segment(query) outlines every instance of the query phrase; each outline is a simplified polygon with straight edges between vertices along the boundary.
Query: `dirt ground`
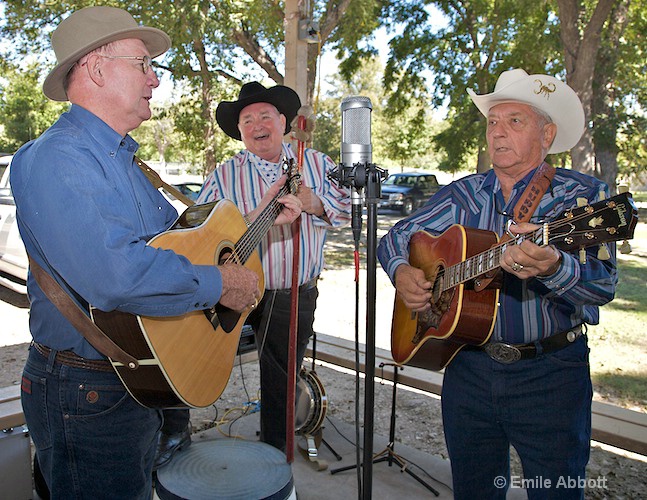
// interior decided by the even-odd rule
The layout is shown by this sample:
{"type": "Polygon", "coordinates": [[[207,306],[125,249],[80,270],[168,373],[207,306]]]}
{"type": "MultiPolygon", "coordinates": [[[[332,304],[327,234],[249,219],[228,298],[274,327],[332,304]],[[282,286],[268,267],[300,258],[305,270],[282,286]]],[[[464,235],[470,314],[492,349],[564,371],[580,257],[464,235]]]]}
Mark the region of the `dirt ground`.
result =
{"type": "MultiPolygon", "coordinates": [[[[328,246],[333,255],[320,283],[320,295],[315,330],[324,334],[349,338],[353,336],[353,306],[356,299],[352,261],[352,238],[345,234],[337,234],[330,239],[328,246]],[[350,260],[344,255],[350,253],[350,260]]],[[[647,458],[593,443],[587,473],[591,487],[587,488],[586,499],[630,499],[647,498],[647,458]]],[[[440,401],[437,396],[397,386],[395,449],[401,443],[447,459],[441,420],[440,401]]],[[[198,431],[218,425],[221,431],[227,433],[244,408],[252,407],[259,394],[258,366],[256,362],[249,362],[234,368],[227,389],[213,407],[191,411],[194,430],[198,431]]],[[[0,339],[21,338],[19,343],[0,342],[0,387],[18,384],[28,345],[25,337],[27,304],[25,298],[0,287],[0,312],[3,324],[0,339]],[[7,318],[12,318],[11,326],[7,324],[7,318]]],[[[363,418],[364,379],[359,382],[360,394],[356,394],[356,383],[354,374],[318,364],[315,369],[324,386],[328,400],[327,414],[348,423],[354,423],[357,410],[361,422],[363,418]],[[355,401],[360,401],[360,407],[356,409],[355,401]]],[[[392,305],[392,289],[382,270],[377,270],[376,345],[387,349],[392,305]]],[[[392,385],[377,380],[375,386],[374,427],[377,434],[388,436],[391,411],[392,385]]],[[[365,288],[360,287],[359,318],[365,318],[363,306],[365,288]]],[[[513,475],[521,475],[519,461],[513,455],[513,475]]],[[[324,421],[324,434],[336,431],[329,421],[324,421]]],[[[378,233],[393,222],[386,218],[381,224],[378,233]]],[[[354,442],[355,435],[345,437],[354,442]]]]}

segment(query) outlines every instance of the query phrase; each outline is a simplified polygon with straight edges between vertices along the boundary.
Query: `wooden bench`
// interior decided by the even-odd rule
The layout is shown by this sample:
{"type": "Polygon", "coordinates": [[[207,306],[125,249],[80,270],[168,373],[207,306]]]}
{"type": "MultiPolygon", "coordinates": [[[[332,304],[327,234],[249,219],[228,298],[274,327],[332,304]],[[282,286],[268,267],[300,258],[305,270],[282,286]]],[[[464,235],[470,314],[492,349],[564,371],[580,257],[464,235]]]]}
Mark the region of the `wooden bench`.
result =
{"type": "Polygon", "coordinates": [[[20,385],[7,386],[9,387],[0,388],[0,430],[8,429],[18,427],[25,424],[25,420],[20,399],[20,385]]]}
{"type": "MultiPolygon", "coordinates": [[[[647,456],[647,414],[623,408],[613,405],[594,401],[592,405],[592,436],[593,440],[647,456]]],[[[352,370],[355,370],[355,350],[353,342],[346,340],[317,333],[316,340],[316,359],[352,370]]],[[[441,394],[443,377],[442,373],[405,366],[403,372],[399,374],[398,379],[400,384],[438,395],[441,394]]],[[[375,376],[393,381],[393,369],[382,370],[379,366],[381,363],[394,364],[390,352],[383,349],[376,349],[375,370],[375,376]]],[[[363,353],[360,357],[360,370],[365,374],[364,352],[365,348],[362,344],[363,353]]],[[[313,356],[311,345],[307,352],[307,356],[313,356]]]]}

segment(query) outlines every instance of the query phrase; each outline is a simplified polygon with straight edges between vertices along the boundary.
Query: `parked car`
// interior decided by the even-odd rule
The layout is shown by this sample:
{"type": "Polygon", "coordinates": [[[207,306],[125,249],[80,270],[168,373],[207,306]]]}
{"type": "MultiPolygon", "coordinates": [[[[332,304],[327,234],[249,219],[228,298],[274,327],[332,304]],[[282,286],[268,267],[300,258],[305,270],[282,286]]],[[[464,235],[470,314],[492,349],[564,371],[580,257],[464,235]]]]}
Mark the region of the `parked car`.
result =
{"type": "Polygon", "coordinates": [[[408,215],[421,206],[425,204],[430,197],[439,190],[440,186],[435,175],[424,172],[410,172],[408,173],[395,173],[388,176],[381,184],[381,199],[379,203],[378,208],[398,210],[404,215],[408,215]]]}
{"type": "Polygon", "coordinates": [[[18,231],[16,220],[16,210],[9,182],[9,173],[12,155],[0,157],[0,284],[5,286],[19,293],[25,294],[28,264],[26,252],[18,231]]]}
{"type": "Polygon", "coordinates": [[[202,187],[202,184],[194,182],[183,182],[185,183],[173,184],[173,186],[177,189],[183,194],[190,198],[192,201],[196,201],[199,193],[202,187]]]}

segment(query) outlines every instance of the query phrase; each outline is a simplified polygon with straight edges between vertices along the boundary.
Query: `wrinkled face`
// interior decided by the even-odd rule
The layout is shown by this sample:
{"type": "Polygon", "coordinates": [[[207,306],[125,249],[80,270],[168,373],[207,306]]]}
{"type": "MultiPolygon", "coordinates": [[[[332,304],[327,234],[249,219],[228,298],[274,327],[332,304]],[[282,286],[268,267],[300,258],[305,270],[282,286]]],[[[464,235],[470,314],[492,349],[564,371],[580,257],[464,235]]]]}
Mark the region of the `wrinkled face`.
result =
{"type": "Polygon", "coordinates": [[[268,103],[259,102],[247,106],[240,112],[239,117],[238,126],[242,140],[248,150],[267,161],[278,162],[280,158],[283,138],[286,124],[286,119],[284,115],[280,114],[276,107],[268,103]]]}
{"type": "Polygon", "coordinates": [[[116,130],[125,134],[135,129],[144,121],[151,117],[150,102],[153,89],[159,86],[159,80],[151,67],[144,74],[141,60],[134,59],[108,58],[112,56],[150,56],[144,43],[138,39],[127,39],[113,42],[103,54],[108,57],[99,57],[95,60],[100,64],[101,74],[105,81],[105,102],[112,108],[107,110],[113,121],[112,125],[116,130]]]}
{"type": "Polygon", "coordinates": [[[544,159],[556,134],[556,127],[555,123],[549,123],[529,105],[518,103],[502,103],[492,107],[489,112],[486,136],[490,156],[495,169],[504,170],[512,175],[520,174],[537,167],[544,159]]]}

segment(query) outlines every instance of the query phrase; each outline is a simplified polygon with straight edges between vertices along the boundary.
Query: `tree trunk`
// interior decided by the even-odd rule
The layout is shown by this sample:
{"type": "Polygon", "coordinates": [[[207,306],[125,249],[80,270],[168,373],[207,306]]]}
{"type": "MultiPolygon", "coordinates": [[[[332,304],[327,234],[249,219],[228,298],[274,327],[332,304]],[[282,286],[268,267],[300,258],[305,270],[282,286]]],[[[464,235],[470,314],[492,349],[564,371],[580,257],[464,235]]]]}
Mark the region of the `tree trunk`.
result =
{"type": "Polygon", "coordinates": [[[615,6],[611,14],[611,21],[603,39],[595,71],[595,78],[593,86],[593,106],[595,129],[595,144],[596,166],[599,173],[599,178],[606,182],[614,194],[616,190],[616,181],[619,169],[617,159],[618,152],[617,135],[619,118],[616,111],[616,105],[617,101],[615,79],[619,44],[629,19],[628,13],[630,0],[624,0],[615,6]]]}
{"type": "Polygon", "coordinates": [[[491,165],[491,160],[486,147],[481,146],[478,151],[477,166],[477,173],[482,173],[486,172],[490,169],[491,165]]]}
{"type": "Polygon", "coordinates": [[[566,81],[577,93],[583,105],[586,125],[584,133],[577,145],[571,151],[573,169],[596,176],[596,168],[593,138],[592,121],[593,117],[592,108],[592,102],[593,92],[592,85],[597,55],[600,45],[601,32],[616,0],[599,0],[589,20],[584,18],[585,12],[579,0],[557,0],[560,22],[560,33],[563,47],[566,72],[566,81]]]}

